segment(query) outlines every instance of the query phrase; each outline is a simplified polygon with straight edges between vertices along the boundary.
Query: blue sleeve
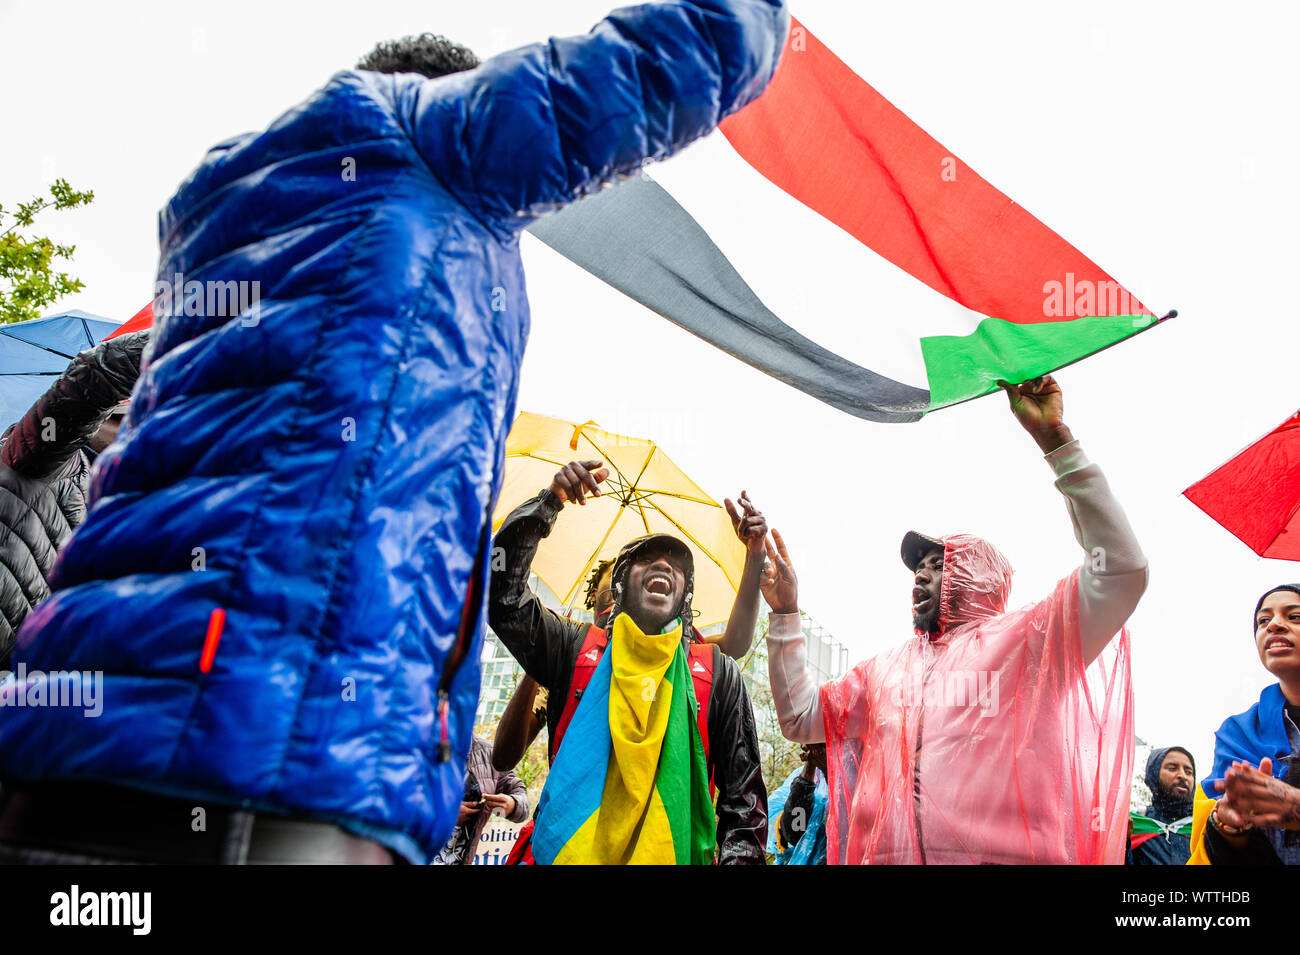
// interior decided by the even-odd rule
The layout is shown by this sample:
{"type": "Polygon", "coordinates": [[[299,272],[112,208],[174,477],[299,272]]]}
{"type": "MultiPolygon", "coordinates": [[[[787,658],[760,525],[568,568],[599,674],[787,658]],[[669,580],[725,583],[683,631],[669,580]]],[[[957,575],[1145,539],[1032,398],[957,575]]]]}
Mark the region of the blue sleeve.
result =
{"type": "Polygon", "coordinates": [[[585,35],[530,45],[492,58],[473,71],[416,83],[399,93],[398,109],[426,163],[447,189],[485,225],[504,236],[516,233],[540,216],[595,191],[616,178],[635,173],[646,159],[661,159],[713,130],[722,119],[757,98],[772,77],[788,32],[788,16],[782,0],[669,0],[616,10],[585,35]]]}

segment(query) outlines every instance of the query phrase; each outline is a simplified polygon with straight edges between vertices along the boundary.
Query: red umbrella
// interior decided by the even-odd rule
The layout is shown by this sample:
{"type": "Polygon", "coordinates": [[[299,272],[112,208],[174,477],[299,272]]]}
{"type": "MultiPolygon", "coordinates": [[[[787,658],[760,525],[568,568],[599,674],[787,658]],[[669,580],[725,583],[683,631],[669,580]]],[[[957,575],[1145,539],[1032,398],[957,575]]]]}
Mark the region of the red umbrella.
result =
{"type": "Polygon", "coordinates": [[[144,330],[151,329],[153,319],[152,304],[149,303],[116,330],[106,337],[111,338],[121,335],[144,330]]]}
{"type": "Polygon", "coordinates": [[[1184,491],[1186,497],[1262,557],[1300,561],[1300,411],[1281,425],[1204,478],[1184,491]]]}

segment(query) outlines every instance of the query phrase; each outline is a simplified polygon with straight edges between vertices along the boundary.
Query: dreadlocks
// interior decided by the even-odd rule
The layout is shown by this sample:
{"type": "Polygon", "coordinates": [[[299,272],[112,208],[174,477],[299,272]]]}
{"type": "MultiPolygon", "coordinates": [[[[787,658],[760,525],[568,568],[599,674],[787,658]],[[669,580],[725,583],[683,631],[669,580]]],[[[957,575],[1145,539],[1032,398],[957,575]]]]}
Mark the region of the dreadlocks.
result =
{"type": "Polygon", "coordinates": [[[585,607],[594,612],[596,605],[596,598],[599,592],[599,584],[606,572],[613,564],[613,558],[599,561],[593,569],[588,579],[584,603],[585,607]]]}

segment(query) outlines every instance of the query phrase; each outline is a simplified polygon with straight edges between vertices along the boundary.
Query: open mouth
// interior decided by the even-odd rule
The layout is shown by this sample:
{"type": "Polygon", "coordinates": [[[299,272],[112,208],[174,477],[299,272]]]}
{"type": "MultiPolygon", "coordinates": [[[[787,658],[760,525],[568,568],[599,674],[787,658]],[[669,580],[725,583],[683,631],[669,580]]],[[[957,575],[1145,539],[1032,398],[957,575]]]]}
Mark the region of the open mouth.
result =
{"type": "Polygon", "coordinates": [[[673,588],[671,579],[667,575],[659,574],[654,574],[647,577],[644,584],[644,588],[647,593],[665,596],[670,596],[673,588]]]}
{"type": "Polygon", "coordinates": [[[913,611],[918,613],[927,611],[932,603],[932,598],[926,590],[917,586],[912,592],[913,604],[913,611]]]}
{"type": "Polygon", "coordinates": [[[1266,653],[1281,655],[1294,649],[1294,643],[1285,637],[1275,636],[1268,639],[1265,644],[1264,649],[1266,653]]]}

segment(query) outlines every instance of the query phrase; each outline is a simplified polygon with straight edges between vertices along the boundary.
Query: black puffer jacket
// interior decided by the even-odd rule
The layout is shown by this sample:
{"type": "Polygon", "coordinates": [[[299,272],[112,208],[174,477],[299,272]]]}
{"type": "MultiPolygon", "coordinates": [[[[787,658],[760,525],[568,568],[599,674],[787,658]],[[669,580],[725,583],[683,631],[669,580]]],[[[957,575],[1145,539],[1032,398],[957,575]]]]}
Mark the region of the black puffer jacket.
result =
{"type": "MultiPolygon", "coordinates": [[[[547,489],[511,512],[495,535],[489,606],[489,624],[529,676],[548,689],[548,729],[552,738],[568,697],[575,665],[588,627],[566,620],[547,609],[527,587],[529,570],[541,540],[548,535],[564,504],[547,489]],[[498,554],[505,556],[503,569],[494,564],[498,554]]],[[[710,741],[709,762],[716,788],[718,864],[764,864],[767,833],[767,801],[753,711],[738,666],[714,646],[714,677],[707,718],[710,741]]]]}
{"type": "Polygon", "coordinates": [[[18,629],[33,606],[50,594],[47,582],[59,547],[85,518],[92,457],[86,445],[118,402],[128,397],[139,374],[141,355],[148,340],[148,331],[113,338],[79,354],[37,402],[0,437],[0,669],[6,669],[18,629]]]}

